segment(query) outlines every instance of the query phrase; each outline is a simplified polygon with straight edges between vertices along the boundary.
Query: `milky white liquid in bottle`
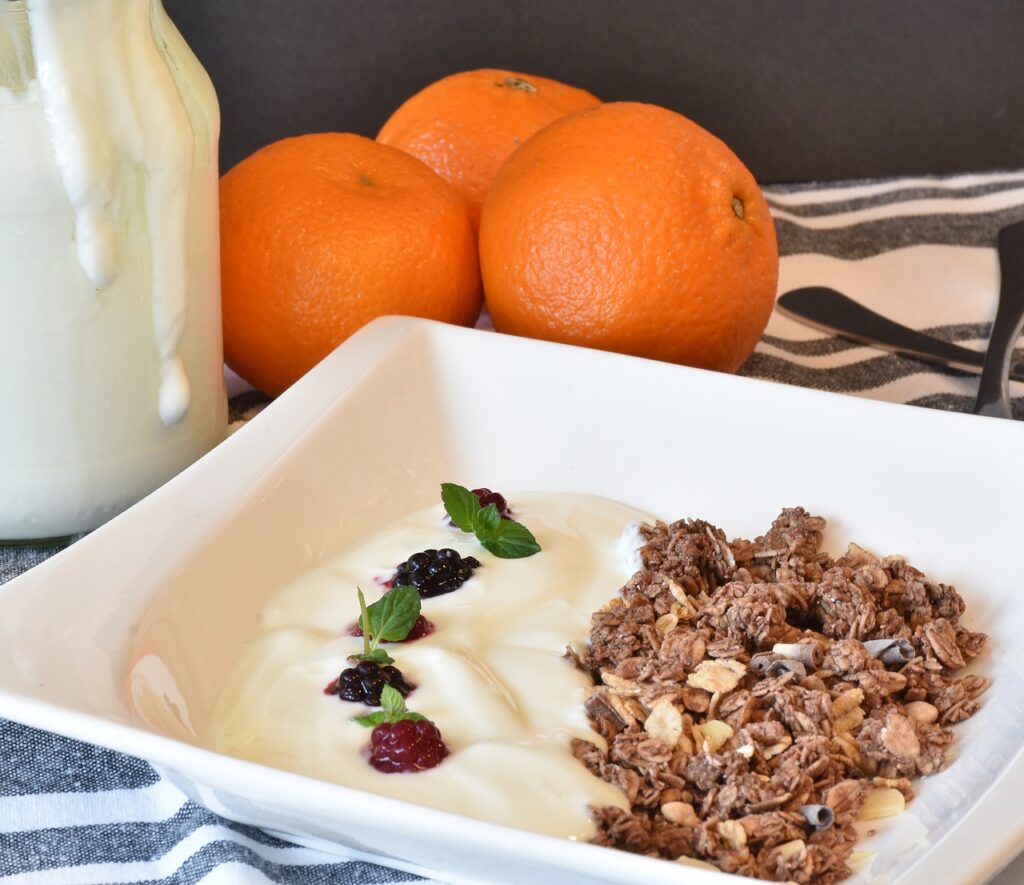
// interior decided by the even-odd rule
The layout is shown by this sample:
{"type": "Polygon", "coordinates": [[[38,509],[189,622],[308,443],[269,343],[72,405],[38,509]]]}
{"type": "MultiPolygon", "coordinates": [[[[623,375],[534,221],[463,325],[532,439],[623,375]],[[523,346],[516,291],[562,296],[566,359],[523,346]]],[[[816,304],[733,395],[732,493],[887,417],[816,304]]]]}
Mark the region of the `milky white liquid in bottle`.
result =
{"type": "Polygon", "coordinates": [[[220,328],[216,146],[219,132],[218,105],[208,78],[156,0],[29,0],[0,6],[0,539],[43,538],[89,530],[131,504],[208,450],[223,437],[226,419],[220,328]]]}

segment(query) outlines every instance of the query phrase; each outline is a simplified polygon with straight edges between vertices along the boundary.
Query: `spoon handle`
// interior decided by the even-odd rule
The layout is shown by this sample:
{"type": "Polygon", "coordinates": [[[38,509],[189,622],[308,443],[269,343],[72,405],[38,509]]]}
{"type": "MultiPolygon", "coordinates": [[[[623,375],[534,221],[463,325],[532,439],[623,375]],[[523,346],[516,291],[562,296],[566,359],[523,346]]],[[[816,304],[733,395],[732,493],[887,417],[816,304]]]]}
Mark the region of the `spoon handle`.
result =
{"type": "MultiPolygon", "coordinates": [[[[929,362],[978,374],[983,364],[985,354],[931,336],[910,328],[881,315],[836,290],[821,286],[796,289],[781,295],[776,304],[780,312],[820,330],[845,337],[858,342],[929,362]]],[[[1017,364],[1013,369],[1013,380],[1024,381],[1024,364],[1017,364]]]]}
{"type": "Polygon", "coordinates": [[[1012,418],[1008,383],[1013,349],[1024,323],[1024,221],[1001,228],[998,237],[998,251],[1001,275],[1000,293],[997,310],[982,371],[974,413],[994,417],[1012,418]]]}

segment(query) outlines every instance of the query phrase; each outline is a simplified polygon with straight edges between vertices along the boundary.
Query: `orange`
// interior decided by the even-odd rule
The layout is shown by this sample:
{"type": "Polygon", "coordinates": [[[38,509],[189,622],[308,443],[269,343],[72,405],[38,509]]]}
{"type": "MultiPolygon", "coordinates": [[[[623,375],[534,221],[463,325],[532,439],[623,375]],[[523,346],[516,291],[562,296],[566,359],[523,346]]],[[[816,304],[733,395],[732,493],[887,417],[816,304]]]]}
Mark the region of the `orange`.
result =
{"type": "Polygon", "coordinates": [[[600,100],[588,92],[546,78],[499,69],[481,69],[454,74],[433,83],[409,99],[394,112],[377,135],[379,141],[411,153],[460,190],[469,202],[476,223],[487,191],[501,165],[514,150],[537,130],[567,114],[600,105],[600,100]]]}
{"type": "Polygon", "coordinates": [[[738,369],[761,336],[773,307],[778,275],[777,241],[768,208],[752,175],[725,144],[683,116],[656,106],[634,103],[612,103],[556,121],[531,138],[502,167],[485,202],[480,231],[480,254],[486,300],[496,328],[502,332],[569,343],[730,372],[738,369]]]}
{"type": "Polygon", "coordinates": [[[398,150],[354,134],[315,134],[282,140],[260,150],[227,173],[221,181],[221,243],[225,359],[238,374],[269,395],[279,394],[365,323],[385,314],[406,314],[471,326],[479,314],[481,298],[475,234],[463,197],[421,162],[398,150]]]}

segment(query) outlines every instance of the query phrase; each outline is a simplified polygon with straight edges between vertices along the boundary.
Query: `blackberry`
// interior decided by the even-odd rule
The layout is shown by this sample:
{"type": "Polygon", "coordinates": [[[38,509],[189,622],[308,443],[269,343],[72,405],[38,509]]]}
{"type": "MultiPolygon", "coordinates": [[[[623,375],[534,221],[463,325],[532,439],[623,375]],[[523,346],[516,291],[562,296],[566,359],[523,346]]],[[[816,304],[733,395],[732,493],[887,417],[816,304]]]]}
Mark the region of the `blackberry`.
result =
{"type": "Polygon", "coordinates": [[[387,773],[418,771],[436,767],[449,753],[438,728],[429,720],[414,721],[406,719],[393,723],[383,723],[375,727],[371,735],[370,764],[378,770],[387,773]]]}
{"type": "Polygon", "coordinates": [[[510,520],[512,518],[510,509],[504,496],[487,488],[479,488],[471,490],[480,502],[481,507],[486,508],[488,505],[493,503],[502,519],[510,520]]]}
{"type": "Polygon", "coordinates": [[[411,586],[417,589],[421,597],[428,598],[448,593],[457,589],[471,577],[474,570],[480,566],[480,562],[474,557],[470,556],[463,558],[456,550],[444,548],[440,550],[430,549],[414,554],[396,568],[395,574],[391,581],[391,586],[411,586]]]}
{"type": "Polygon", "coordinates": [[[356,666],[342,671],[337,681],[334,693],[338,694],[341,699],[373,706],[381,706],[381,693],[385,685],[391,685],[405,698],[414,687],[407,683],[401,671],[392,665],[382,666],[369,661],[360,661],[356,666]]]}

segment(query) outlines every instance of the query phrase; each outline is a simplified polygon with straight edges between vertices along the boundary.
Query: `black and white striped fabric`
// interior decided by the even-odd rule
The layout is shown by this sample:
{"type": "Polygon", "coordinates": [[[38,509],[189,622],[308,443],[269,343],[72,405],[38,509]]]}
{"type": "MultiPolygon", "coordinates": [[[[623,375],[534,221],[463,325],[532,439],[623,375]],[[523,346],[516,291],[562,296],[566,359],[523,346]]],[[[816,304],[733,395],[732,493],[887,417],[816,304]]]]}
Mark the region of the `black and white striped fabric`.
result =
{"type": "MultiPolygon", "coordinates": [[[[257,830],[228,822],[193,804],[144,762],[0,720],[0,878],[24,885],[79,883],[340,883],[347,885],[419,881],[415,876],[354,860],[348,861],[281,842],[257,830]]],[[[811,285],[829,285],[895,319],[948,340],[984,349],[998,289],[998,266],[993,244],[1000,226],[1024,218],[1024,172],[836,184],[773,187],[766,190],[777,226],[782,257],[780,291],[811,285]]],[[[757,349],[741,371],[748,376],[934,408],[970,411],[977,378],[825,336],[776,313],[757,349]]],[[[0,547],[0,584],[55,551],[0,547]]],[[[234,420],[242,420],[262,401],[257,394],[242,394],[232,400],[234,420]]],[[[1014,387],[1016,417],[1024,416],[1024,395],[1014,387]]],[[[1000,881],[1016,881],[1009,872],[1000,881]]]]}
{"type": "MultiPolygon", "coordinates": [[[[825,284],[893,319],[941,338],[984,351],[999,291],[999,272],[995,246],[998,229],[1024,218],[1024,171],[951,177],[862,182],[824,186],[805,185],[767,188],[766,193],[775,220],[781,254],[779,292],[825,284]]],[[[934,366],[821,334],[775,311],[759,346],[740,372],[746,375],[808,387],[954,411],[972,411],[978,376],[934,366]]],[[[1012,385],[1014,417],[1024,417],[1024,388],[1012,385]]]]}

